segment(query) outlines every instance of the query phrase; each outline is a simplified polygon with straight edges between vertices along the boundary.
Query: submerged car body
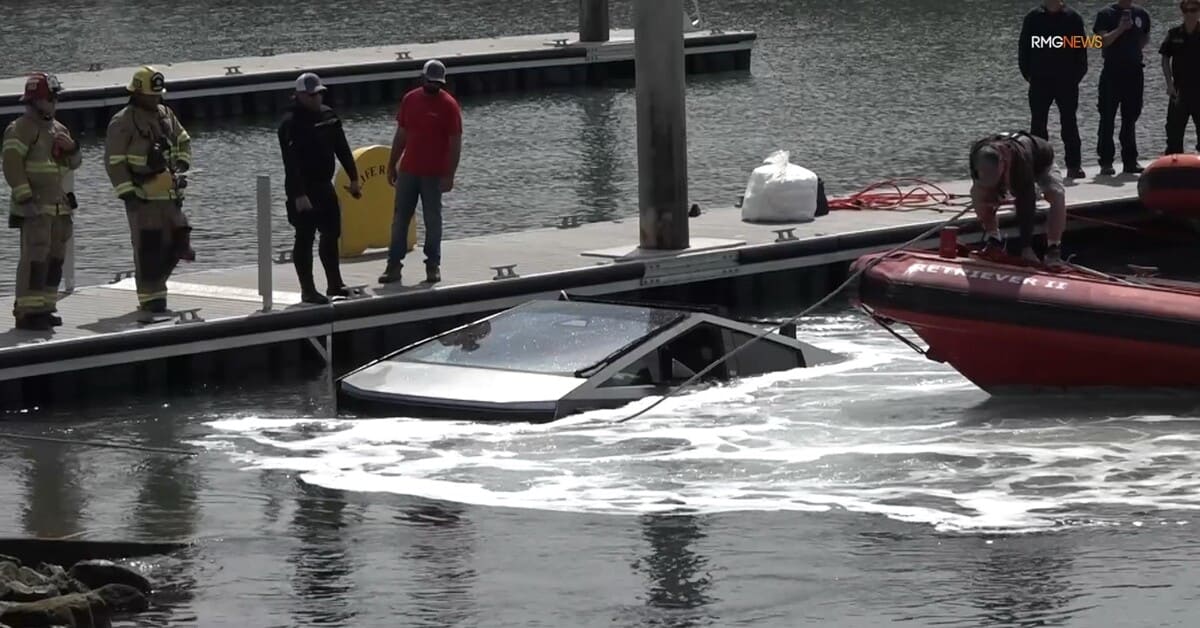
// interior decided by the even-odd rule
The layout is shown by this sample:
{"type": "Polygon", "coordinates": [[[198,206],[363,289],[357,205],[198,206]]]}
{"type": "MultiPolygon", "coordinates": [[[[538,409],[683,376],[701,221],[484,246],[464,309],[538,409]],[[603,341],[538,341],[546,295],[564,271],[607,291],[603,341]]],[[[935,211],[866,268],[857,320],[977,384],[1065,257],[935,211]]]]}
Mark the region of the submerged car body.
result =
{"type": "MultiPolygon", "coordinates": [[[[405,347],[340,378],[337,390],[340,407],[357,415],[514,421],[548,421],[588,410],[619,407],[647,396],[665,394],[729,352],[762,333],[760,328],[709,313],[644,304],[627,304],[594,300],[532,301],[405,347]]],[[[839,356],[778,333],[771,333],[712,369],[701,381],[719,381],[838,361],[839,356]]]]}

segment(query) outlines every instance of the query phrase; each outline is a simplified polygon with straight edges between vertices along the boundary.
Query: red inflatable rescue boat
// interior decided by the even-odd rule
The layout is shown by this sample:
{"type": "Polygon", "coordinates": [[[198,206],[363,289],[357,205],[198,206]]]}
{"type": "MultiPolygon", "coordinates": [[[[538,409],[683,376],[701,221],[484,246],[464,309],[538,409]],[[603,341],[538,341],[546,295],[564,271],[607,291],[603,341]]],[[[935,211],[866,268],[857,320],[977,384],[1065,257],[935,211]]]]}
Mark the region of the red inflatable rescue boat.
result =
{"type": "Polygon", "coordinates": [[[906,324],[929,345],[927,357],[948,363],[969,380],[991,394],[1043,390],[1064,391],[1089,388],[1186,389],[1200,391],[1200,284],[1131,277],[1112,277],[1077,267],[1061,272],[931,252],[903,251],[865,256],[856,260],[854,271],[873,263],[860,277],[854,303],[890,329],[892,321],[906,324]]]}
{"type": "Polygon", "coordinates": [[[1138,181],[1138,189],[1139,199],[1145,207],[1153,211],[1186,218],[1200,218],[1200,155],[1190,154],[1174,154],[1160,157],[1147,166],[1138,181]]]}

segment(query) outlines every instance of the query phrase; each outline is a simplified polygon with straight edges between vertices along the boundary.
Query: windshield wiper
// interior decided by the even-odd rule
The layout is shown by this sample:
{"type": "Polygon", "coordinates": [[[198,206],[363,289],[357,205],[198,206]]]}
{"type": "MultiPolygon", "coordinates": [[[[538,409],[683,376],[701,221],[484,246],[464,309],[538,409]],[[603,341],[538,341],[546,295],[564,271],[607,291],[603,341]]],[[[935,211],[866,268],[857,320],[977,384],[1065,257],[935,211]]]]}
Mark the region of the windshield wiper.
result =
{"type": "Polygon", "coordinates": [[[663,332],[683,319],[684,315],[680,314],[675,316],[668,322],[660,326],[649,333],[634,340],[624,345],[593,364],[574,371],[574,377],[587,377],[606,366],[630,351],[638,345],[663,332]]]}

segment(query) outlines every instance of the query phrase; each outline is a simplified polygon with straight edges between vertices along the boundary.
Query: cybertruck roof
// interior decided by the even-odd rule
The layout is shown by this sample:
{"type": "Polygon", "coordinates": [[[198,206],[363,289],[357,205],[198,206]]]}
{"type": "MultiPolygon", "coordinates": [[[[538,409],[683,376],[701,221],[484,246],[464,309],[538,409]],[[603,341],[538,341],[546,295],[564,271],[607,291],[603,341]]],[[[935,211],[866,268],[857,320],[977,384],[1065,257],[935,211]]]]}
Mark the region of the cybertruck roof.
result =
{"type": "MultiPolygon", "coordinates": [[[[594,300],[532,301],[406,347],[343,377],[339,387],[339,402],[370,415],[436,417],[494,420],[550,420],[585,410],[619,406],[679,384],[727,352],[762,332],[758,328],[704,312],[645,304],[627,304],[594,300]]],[[[771,334],[711,371],[709,380],[721,380],[832,361],[838,356],[779,334],[771,334]]]]}

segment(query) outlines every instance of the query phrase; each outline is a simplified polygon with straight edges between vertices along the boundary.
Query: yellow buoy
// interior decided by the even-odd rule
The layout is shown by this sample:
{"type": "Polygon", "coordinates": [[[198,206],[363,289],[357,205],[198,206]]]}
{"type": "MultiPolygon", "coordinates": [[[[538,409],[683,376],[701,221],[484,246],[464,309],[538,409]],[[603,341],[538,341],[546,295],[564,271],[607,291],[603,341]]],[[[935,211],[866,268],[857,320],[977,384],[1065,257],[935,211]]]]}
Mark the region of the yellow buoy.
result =
{"type": "MultiPolygon", "coordinates": [[[[341,218],[342,230],[339,245],[340,258],[359,257],[369,249],[385,249],[389,247],[394,207],[395,189],[388,184],[386,173],[391,147],[379,145],[370,145],[353,150],[354,161],[359,173],[362,196],[357,200],[348,192],[349,177],[339,165],[334,181],[342,214],[341,218]]],[[[411,251],[415,248],[417,237],[417,219],[415,215],[409,227],[407,250],[411,251]]]]}

